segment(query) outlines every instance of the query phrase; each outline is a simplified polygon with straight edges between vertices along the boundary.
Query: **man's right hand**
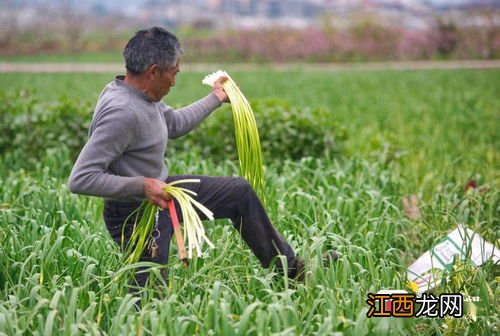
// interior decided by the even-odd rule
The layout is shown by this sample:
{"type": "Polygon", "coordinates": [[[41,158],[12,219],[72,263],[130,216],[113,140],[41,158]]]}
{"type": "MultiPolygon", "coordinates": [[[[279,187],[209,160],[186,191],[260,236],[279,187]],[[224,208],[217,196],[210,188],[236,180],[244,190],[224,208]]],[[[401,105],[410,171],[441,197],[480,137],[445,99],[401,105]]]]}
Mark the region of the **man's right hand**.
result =
{"type": "Polygon", "coordinates": [[[153,204],[158,206],[163,209],[167,209],[168,207],[167,201],[171,200],[172,196],[164,190],[166,183],[160,180],[152,178],[148,178],[144,177],[144,196],[153,204]]]}

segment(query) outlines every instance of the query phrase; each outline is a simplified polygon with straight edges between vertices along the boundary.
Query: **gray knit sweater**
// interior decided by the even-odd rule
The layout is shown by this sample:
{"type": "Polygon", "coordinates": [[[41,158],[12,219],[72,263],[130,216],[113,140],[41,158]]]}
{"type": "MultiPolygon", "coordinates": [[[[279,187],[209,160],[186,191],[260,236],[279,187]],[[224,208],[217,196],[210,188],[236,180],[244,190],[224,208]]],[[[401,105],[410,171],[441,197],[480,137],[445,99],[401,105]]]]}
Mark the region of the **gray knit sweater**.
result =
{"type": "Polygon", "coordinates": [[[118,76],[115,80],[106,86],[99,97],[90,128],[88,141],[82,150],[72,170],[68,184],[69,190],[74,193],[101,197],[119,201],[136,201],[144,199],[143,186],[144,177],[148,177],[165,180],[169,174],[164,159],[168,138],[177,138],[189,132],[221,104],[217,96],[212,93],[184,108],[176,110],[168,106],[162,101],[155,103],[145,94],[123,81],[123,77],[118,76]]]}

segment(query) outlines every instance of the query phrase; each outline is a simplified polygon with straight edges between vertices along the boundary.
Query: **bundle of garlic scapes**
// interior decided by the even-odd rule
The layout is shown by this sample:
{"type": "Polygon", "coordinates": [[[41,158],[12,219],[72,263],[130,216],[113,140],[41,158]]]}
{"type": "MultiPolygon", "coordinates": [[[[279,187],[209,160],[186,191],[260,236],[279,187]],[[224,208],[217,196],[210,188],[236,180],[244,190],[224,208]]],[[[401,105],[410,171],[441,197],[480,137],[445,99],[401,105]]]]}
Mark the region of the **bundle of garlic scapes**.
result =
{"type": "MultiPolygon", "coordinates": [[[[214,219],[212,212],[200,203],[191,197],[197,194],[190,190],[176,186],[177,184],[186,183],[199,183],[200,179],[185,179],[168,183],[164,190],[169,193],[179,203],[183,218],[184,233],[187,238],[188,251],[187,258],[191,259],[194,251],[198,257],[202,255],[201,248],[205,241],[211,248],[215,248],[213,244],[207,237],[203,225],[195,207],[203,213],[210,220],[214,219]]],[[[128,217],[135,216],[135,220],[132,234],[128,243],[126,251],[125,263],[129,264],[138,262],[146,247],[152,238],[152,234],[157,218],[158,207],[145,200],[137,210],[128,217]]],[[[124,240],[124,233],[122,230],[122,243],[124,240]]],[[[176,235],[177,239],[184,239],[176,235]]],[[[181,241],[177,241],[178,247],[181,241]]]]}
{"type": "MultiPolygon", "coordinates": [[[[132,233],[125,250],[125,263],[129,264],[138,262],[148,242],[155,223],[155,217],[158,207],[146,200],[125,220],[126,224],[131,217],[135,217],[132,233]]],[[[123,225],[121,238],[122,248],[125,240],[125,231],[126,225],[123,225]]]]}
{"type": "Polygon", "coordinates": [[[198,208],[209,220],[214,220],[213,213],[203,205],[195,200],[192,196],[196,196],[196,193],[190,190],[176,186],[177,184],[184,183],[199,183],[200,179],[185,179],[172,182],[167,185],[164,190],[170,194],[179,203],[183,218],[184,233],[187,238],[188,251],[187,256],[190,260],[193,256],[193,251],[195,251],[198,257],[202,255],[201,249],[204,242],[205,242],[212,248],[216,247],[207,237],[202,223],[200,218],[194,207],[198,208]]]}
{"type": "Polygon", "coordinates": [[[262,154],[260,140],[257,126],[252,109],[248,101],[237,85],[226,72],[222,70],[217,71],[208,75],[202,80],[202,84],[213,86],[216,80],[223,76],[228,78],[222,85],[230,100],[234,119],[236,144],[239,158],[240,168],[240,173],[265,201],[264,175],[262,154]]]}

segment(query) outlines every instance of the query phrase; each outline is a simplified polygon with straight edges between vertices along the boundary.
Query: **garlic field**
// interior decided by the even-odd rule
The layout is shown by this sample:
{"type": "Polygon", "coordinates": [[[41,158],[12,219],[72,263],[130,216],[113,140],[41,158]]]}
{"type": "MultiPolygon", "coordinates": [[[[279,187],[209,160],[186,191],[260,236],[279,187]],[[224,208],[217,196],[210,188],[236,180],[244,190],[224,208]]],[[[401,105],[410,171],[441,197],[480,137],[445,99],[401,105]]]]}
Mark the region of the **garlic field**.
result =
{"type": "MultiPolygon", "coordinates": [[[[206,249],[207,258],[196,258],[186,269],[178,259],[176,244],[171,244],[168,280],[133,297],[126,290],[127,277],[119,276],[140,265],[121,265],[121,253],[104,227],[101,199],[70,194],[66,185],[70,169],[84,141],[97,95],[114,74],[1,74],[0,85],[0,335],[472,335],[495,335],[499,328],[499,267],[490,261],[479,267],[467,260],[457,261],[433,293],[460,293],[480,300],[464,306],[463,318],[368,317],[368,294],[385,289],[411,290],[406,279],[408,266],[458,225],[464,224],[490,243],[499,244],[500,70],[474,70],[330,72],[274,71],[265,69],[253,72],[235,71],[230,73],[252,105],[261,138],[268,212],[272,221],[301,257],[308,259],[306,283],[297,283],[279,275],[272,269],[263,269],[228,221],[204,222],[207,234],[216,249],[206,249]],[[342,255],[336,263],[323,267],[320,254],[334,248],[342,255]],[[412,216],[403,206],[403,198],[413,195],[419,200],[412,216]]],[[[230,106],[226,103],[192,133],[169,143],[167,160],[171,174],[237,175],[239,171],[230,106]]],[[[164,99],[167,104],[180,107],[210,92],[201,82],[204,73],[182,72],[170,94],[164,99]]],[[[153,277],[160,277],[161,267],[153,266],[153,277]]]]}

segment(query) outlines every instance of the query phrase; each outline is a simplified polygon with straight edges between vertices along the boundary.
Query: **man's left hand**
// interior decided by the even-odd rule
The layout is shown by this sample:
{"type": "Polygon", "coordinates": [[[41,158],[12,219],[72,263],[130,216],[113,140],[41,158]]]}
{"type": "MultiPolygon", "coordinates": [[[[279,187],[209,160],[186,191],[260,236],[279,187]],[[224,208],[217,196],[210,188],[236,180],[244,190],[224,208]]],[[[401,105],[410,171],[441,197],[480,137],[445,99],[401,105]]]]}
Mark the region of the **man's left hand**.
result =
{"type": "Polygon", "coordinates": [[[222,83],[224,83],[228,78],[224,76],[222,76],[217,79],[214,83],[212,91],[219,99],[221,103],[228,102],[229,102],[229,98],[223,88],[222,83]]]}

